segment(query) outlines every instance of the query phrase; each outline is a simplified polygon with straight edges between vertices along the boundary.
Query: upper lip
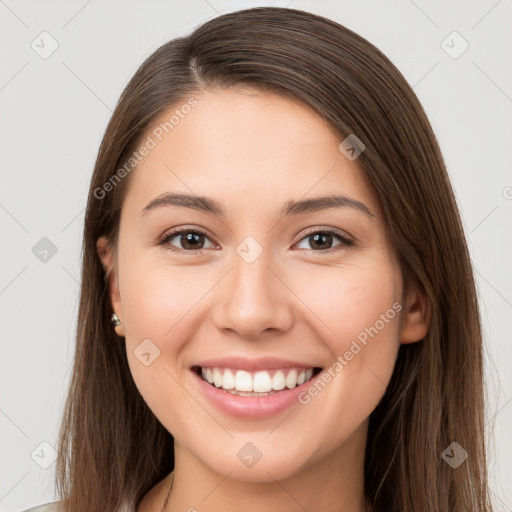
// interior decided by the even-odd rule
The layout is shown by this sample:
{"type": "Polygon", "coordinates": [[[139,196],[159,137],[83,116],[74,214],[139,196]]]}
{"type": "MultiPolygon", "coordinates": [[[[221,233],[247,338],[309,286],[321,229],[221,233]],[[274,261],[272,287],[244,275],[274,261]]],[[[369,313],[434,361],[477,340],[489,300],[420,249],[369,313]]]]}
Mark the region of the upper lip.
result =
{"type": "Polygon", "coordinates": [[[269,370],[294,367],[301,368],[316,368],[317,366],[308,363],[286,360],[275,357],[264,357],[251,359],[234,356],[206,360],[199,362],[193,366],[199,366],[203,368],[212,368],[214,367],[239,369],[248,371],[269,370]]]}

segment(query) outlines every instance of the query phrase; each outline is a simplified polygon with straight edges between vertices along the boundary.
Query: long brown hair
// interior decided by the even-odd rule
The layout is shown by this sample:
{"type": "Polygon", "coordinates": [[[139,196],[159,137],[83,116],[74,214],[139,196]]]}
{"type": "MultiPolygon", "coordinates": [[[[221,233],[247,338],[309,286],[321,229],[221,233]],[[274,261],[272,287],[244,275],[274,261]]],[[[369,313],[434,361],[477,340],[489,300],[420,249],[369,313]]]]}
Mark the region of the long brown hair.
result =
{"type": "Polygon", "coordinates": [[[298,99],[309,105],[340,133],[340,140],[353,133],[366,145],[358,160],[380,201],[390,241],[398,255],[406,287],[413,284],[422,288],[428,298],[431,315],[429,334],[420,342],[401,346],[392,378],[384,397],[370,417],[365,464],[365,493],[373,511],[398,512],[491,511],[487,485],[484,433],[482,335],[473,273],[459,213],[440,149],[426,115],[411,87],[392,63],[367,40],[331,20],[299,10],[270,7],[261,7],[230,13],[208,21],[188,36],[165,43],[143,63],[122,93],[101,143],[90,187],[84,227],[82,279],[74,365],[59,437],[56,485],[66,512],[114,511],[126,505],[132,511],[146,493],[174,468],[173,438],[152,413],[137,390],[129,368],[123,341],[115,333],[110,320],[112,312],[105,273],[96,251],[96,240],[105,234],[115,249],[123,201],[130,178],[129,172],[105,193],[99,193],[129,158],[158,116],[204,89],[245,85],[298,99]],[[458,468],[451,467],[440,454],[455,441],[470,455],[458,468]]]}

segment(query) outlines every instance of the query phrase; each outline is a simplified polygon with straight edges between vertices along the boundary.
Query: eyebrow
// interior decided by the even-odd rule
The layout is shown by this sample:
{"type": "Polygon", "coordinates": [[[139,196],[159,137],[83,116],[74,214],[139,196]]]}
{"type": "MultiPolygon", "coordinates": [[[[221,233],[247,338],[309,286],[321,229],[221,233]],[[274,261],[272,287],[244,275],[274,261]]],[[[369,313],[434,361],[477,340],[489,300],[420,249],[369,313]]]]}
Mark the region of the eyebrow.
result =
{"type": "MultiPolygon", "coordinates": [[[[285,204],[281,212],[282,216],[302,214],[334,208],[341,208],[348,207],[359,211],[371,217],[375,217],[375,215],[364,203],[343,195],[331,195],[333,196],[320,197],[297,201],[290,201],[285,204]]],[[[225,213],[220,204],[214,200],[203,196],[199,196],[183,194],[164,193],[148,203],[141,212],[141,215],[145,215],[150,211],[160,207],[177,206],[191,209],[225,218],[225,213]]]]}

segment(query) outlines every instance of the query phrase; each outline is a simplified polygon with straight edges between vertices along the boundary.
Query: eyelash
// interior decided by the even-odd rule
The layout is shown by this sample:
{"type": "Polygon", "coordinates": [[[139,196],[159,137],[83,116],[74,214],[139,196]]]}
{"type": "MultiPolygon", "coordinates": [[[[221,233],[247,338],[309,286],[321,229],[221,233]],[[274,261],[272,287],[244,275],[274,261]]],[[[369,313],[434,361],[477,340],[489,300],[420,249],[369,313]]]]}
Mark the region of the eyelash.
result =
{"type": "MultiPolygon", "coordinates": [[[[342,250],[354,245],[354,241],[339,231],[331,229],[325,229],[315,228],[307,233],[296,243],[299,243],[314,234],[324,234],[332,235],[338,239],[341,243],[337,246],[333,248],[325,250],[310,250],[315,253],[326,253],[331,254],[337,251],[342,250]]],[[[192,233],[202,235],[209,239],[209,235],[200,229],[194,228],[186,228],[184,229],[180,229],[166,233],[161,237],[157,243],[157,245],[164,245],[174,238],[179,235],[192,233]]],[[[167,249],[174,252],[189,253],[201,254],[208,249],[193,250],[179,249],[169,244],[167,249]]]]}

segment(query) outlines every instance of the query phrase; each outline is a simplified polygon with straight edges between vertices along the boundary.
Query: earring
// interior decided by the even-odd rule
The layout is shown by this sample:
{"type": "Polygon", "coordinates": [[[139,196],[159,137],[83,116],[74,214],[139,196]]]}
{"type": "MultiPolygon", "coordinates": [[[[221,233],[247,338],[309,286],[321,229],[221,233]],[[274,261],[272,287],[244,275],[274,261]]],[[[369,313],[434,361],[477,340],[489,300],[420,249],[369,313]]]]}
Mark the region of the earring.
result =
{"type": "Polygon", "coordinates": [[[118,316],[117,314],[113,313],[111,319],[111,321],[114,325],[116,327],[120,325],[121,325],[121,321],[118,316]]]}

